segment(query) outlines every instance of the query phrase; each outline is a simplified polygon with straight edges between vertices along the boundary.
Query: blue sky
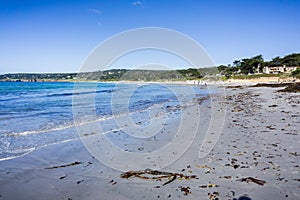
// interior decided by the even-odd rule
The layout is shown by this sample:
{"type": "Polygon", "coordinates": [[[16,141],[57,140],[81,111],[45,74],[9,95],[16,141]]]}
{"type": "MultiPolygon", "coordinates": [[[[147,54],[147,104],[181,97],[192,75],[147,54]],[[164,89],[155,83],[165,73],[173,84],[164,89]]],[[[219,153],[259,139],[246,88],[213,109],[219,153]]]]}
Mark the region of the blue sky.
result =
{"type": "MultiPolygon", "coordinates": [[[[203,46],[216,65],[231,63],[233,60],[262,54],[266,61],[277,56],[282,56],[292,53],[299,53],[300,43],[300,19],[299,15],[300,7],[300,0],[268,0],[264,1],[258,0],[210,0],[126,0],[67,0],[63,1],[47,0],[0,0],[0,73],[25,72],[76,72],[80,70],[80,66],[91,50],[104,40],[113,35],[130,29],[146,27],[161,27],[175,30],[187,35],[203,46]]],[[[186,67],[181,63],[177,67],[186,67]]],[[[126,68],[130,67],[127,59],[126,68]]]]}

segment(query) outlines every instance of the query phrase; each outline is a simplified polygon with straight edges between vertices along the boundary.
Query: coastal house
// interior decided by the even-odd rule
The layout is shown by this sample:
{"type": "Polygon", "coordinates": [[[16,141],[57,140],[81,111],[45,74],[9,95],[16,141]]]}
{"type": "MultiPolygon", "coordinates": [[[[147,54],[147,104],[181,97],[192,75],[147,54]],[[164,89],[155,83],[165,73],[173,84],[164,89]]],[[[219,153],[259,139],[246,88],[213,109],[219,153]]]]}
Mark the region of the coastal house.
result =
{"type": "Polygon", "coordinates": [[[284,66],[267,66],[263,68],[263,72],[267,74],[271,74],[286,73],[291,72],[297,69],[299,67],[295,66],[288,66],[282,65],[284,66]]]}

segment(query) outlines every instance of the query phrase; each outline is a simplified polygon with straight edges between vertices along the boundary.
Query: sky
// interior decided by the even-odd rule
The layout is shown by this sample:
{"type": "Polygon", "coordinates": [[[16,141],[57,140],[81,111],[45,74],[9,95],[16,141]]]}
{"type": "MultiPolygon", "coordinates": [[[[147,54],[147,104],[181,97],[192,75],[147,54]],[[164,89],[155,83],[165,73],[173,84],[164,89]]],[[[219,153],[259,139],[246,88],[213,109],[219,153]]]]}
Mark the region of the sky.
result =
{"type": "MultiPolygon", "coordinates": [[[[269,60],[275,57],[300,52],[300,19],[299,15],[300,7],[300,0],[294,0],[172,0],[69,0],[60,1],[52,0],[0,0],[0,74],[20,72],[78,72],[82,64],[93,49],[102,42],[116,34],[132,29],[147,27],[160,27],[175,30],[191,38],[203,47],[212,60],[214,65],[229,64],[235,60],[262,54],[265,60],[269,60]]],[[[138,53],[134,56],[128,56],[123,62],[119,61],[115,64],[114,68],[130,68],[135,65],[134,59],[144,60],[143,56],[138,53]]],[[[172,56],[150,52],[153,62],[160,61],[162,56],[167,60],[172,60],[172,56]]],[[[176,68],[184,68],[189,67],[187,63],[179,61],[174,58],[170,65],[176,68]]]]}

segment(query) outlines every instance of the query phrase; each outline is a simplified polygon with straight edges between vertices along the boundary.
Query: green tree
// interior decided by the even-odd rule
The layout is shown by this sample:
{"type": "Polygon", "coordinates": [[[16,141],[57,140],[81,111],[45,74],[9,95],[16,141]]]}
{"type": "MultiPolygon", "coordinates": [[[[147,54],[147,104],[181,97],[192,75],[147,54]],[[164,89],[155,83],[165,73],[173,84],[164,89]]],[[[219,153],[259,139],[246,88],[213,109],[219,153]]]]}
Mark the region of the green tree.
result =
{"type": "Polygon", "coordinates": [[[219,72],[223,75],[225,74],[227,67],[228,66],[222,65],[221,65],[217,67],[219,72]]]}
{"type": "Polygon", "coordinates": [[[259,70],[262,71],[262,69],[261,69],[264,64],[264,60],[262,56],[263,55],[258,55],[251,58],[245,58],[241,61],[239,69],[241,70],[241,73],[246,74],[251,74],[258,71],[258,68],[261,67],[259,70]]]}
{"type": "Polygon", "coordinates": [[[291,73],[292,76],[300,79],[300,68],[297,68],[296,70],[291,73]]]}
{"type": "Polygon", "coordinates": [[[278,56],[274,58],[272,58],[272,59],[268,64],[268,66],[282,66],[283,64],[282,59],[278,56]]]}
{"type": "Polygon", "coordinates": [[[282,64],[288,66],[300,66],[300,54],[293,53],[295,54],[291,54],[286,56],[282,58],[282,64]]]}
{"type": "Polygon", "coordinates": [[[233,62],[233,66],[238,67],[242,66],[241,65],[241,61],[240,60],[236,60],[233,62]]]}

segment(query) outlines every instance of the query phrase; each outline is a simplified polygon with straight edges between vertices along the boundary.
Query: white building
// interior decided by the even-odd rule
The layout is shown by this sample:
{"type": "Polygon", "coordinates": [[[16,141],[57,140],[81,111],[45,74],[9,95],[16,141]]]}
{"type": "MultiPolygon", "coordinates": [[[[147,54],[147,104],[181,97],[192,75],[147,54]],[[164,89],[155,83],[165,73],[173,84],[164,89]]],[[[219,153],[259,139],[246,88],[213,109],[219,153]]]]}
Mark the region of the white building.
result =
{"type": "Polygon", "coordinates": [[[299,67],[295,66],[288,66],[282,65],[284,66],[275,66],[271,67],[267,66],[263,68],[263,72],[267,74],[271,74],[286,73],[291,72],[297,69],[299,67]]]}

